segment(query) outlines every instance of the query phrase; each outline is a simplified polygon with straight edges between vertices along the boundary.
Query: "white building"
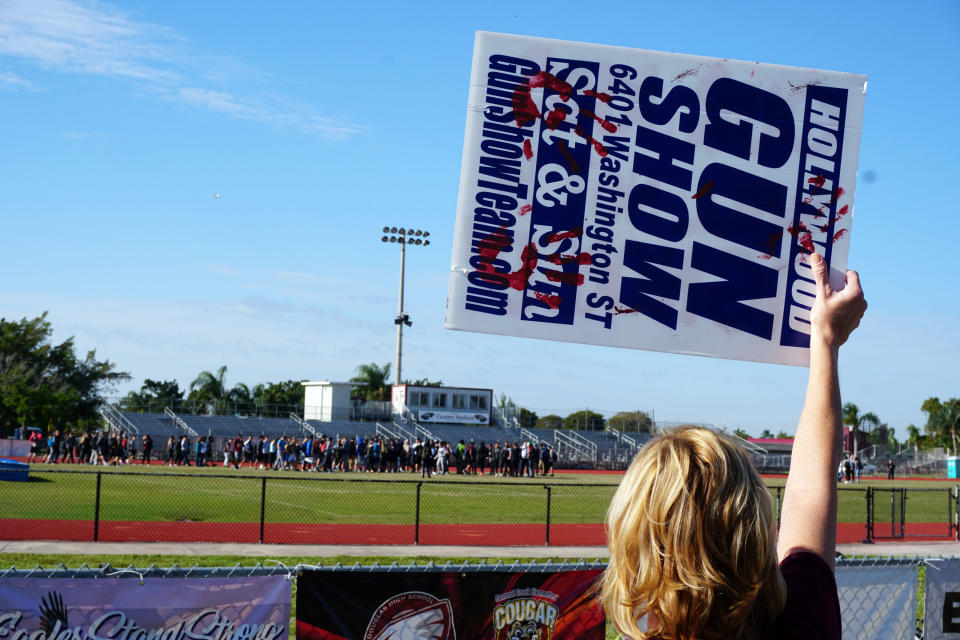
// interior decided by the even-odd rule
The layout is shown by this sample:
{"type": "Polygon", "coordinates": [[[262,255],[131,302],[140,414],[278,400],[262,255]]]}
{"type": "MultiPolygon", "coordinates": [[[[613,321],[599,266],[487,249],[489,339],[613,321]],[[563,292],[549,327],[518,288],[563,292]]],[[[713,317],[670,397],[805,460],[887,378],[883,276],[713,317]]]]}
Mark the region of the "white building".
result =
{"type": "Polygon", "coordinates": [[[304,419],[328,422],[350,420],[352,407],[351,392],[354,387],[361,386],[357,383],[347,382],[315,381],[301,382],[304,388],[304,419]]]}
{"type": "Polygon", "coordinates": [[[393,385],[391,397],[394,411],[402,414],[404,407],[408,408],[418,422],[428,423],[487,425],[491,423],[491,413],[493,401],[493,390],[487,389],[452,387],[402,385],[393,385]]]}

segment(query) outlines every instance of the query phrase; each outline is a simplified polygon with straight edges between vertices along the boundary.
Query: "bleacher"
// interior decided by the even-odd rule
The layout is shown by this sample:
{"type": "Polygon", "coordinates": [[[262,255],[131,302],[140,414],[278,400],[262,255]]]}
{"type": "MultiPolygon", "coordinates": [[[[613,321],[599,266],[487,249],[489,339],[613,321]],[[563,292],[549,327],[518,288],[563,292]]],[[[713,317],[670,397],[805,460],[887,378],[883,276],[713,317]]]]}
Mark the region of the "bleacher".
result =
{"type": "MultiPolygon", "coordinates": [[[[533,428],[529,429],[505,428],[495,425],[460,425],[421,423],[419,432],[414,424],[407,423],[403,428],[415,437],[424,437],[424,430],[437,439],[455,444],[462,440],[468,444],[472,439],[478,447],[482,442],[492,447],[495,442],[545,442],[557,450],[561,458],[561,463],[572,462],[577,466],[613,469],[624,469],[637,450],[615,433],[593,430],[563,430],[572,437],[590,442],[596,447],[595,460],[587,460],[581,452],[572,452],[569,445],[558,444],[556,430],[548,428],[533,428]]],[[[219,451],[225,439],[241,434],[257,437],[261,434],[273,438],[283,435],[302,437],[309,435],[307,430],[291,418],[278,418],[177,414],[178,418],[201,437],[213,436],[215,440],[214,451],[219,451]]],[[[122,415],[134,425],[140,435],[150,434],[158,451],[171,435],[178,437],[186,433],[171,416],[160,413],[145,413],[123,412],[122,415]]],[[[378,434],[376,422],[345,421],[322,422],[315,420],[306,420],[316,434],[331,437],[362,437],[368,440],[378,434]]],[[[649,434],[632,432],[625,435],[641,445],[651,438],[649,434]]],[[[388,431],[400,433],[390,422],[384,422],[388,431]]]]}
{"type": "MultiPolygon", "coordinates": [[[[262,434],[267,436],[294,435],[300,436],[303,430],[296,422],[288,418],[276,418],[225,416],[209,416],[178,414],[178,418],[184,422],[200,436],[213,436],[217,443],[228,437],[232,438],[238,434],[258,436],[262,434]]],[[[134,425],[140,435],[149,434],[153,440],[155,447],[164,442],[172,435],[179,437],[185,434],[185,430],[176,424],[173,418],[165,414],[124,412],[121,414],[134,425]]]]}

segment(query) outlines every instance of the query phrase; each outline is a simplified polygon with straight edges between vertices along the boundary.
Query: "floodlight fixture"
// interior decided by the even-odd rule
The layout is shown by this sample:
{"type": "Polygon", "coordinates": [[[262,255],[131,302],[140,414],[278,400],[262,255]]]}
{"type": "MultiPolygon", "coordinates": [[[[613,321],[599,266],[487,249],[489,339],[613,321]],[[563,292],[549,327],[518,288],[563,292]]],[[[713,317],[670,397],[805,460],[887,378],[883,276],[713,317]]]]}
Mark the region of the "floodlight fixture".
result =
{"type": "Polygon", "coordinates": [[[407,313],[403,312],[405,264],[405,250],[407,245],[426,246],[430,244],[426,239],[429,235],[428,231],[419,229],[399,227],[388,227],[384,226],[381,242],[399,244],[401,252],[401,264],[399,284],[399,296],[398,313],[394,320],[397,328],[395,384],[401,384],[402,345],[402,336],[403,326],[412,327],[412,321],[407,313]]]}

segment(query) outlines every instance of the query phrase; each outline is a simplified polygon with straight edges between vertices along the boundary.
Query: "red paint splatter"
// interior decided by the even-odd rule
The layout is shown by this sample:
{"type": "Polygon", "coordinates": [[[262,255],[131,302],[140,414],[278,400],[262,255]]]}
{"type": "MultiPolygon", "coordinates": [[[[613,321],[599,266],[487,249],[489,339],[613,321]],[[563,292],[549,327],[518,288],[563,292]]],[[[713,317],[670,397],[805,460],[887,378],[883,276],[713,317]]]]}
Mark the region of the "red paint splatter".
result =
{"type": "Polygon", "coordinates": [[[796,229],[792,226],[788,226],[787,230],[793,238],[797,238],[800,233],[804,231],[808,231],[808,229],[803,222],[799,222],[796,229]]]}
{"type": "Polygon", "coordinates": [[[524,215],[528,213],[532,210],[532,205],[530,204],[524,204],[519,210],[519,215],[523,216],[524,215]]]}
{"type": "Polygon", "coordinates": [[[697,199],[705,195],[710,192],[713,188],[714,184],[712,180],[708,180],[696,193],[691,196],[691,199],[697,199]]]}
{"type": "Polygon", "coordinates": [[[559,307],[562,302],[561,296],[555,295],[550,295],[537,291],[535,294],[536,299],[546,304],[551,308],[555,309],[559,307]]]}
{"type": "Polygon", "coordinates": [[[836,202],[845,192],[843,188],[842,187],[838,187],[833,191],[832,196],[832,202],[836,202]]]}
{"type": "Polygon", "coordinates": [[[592,118],[603,128],[607,131],[611,133],[615,133],[619,128],[613,123],[609,122],[605,119],[603,119],[598,116],[593,112],[589,110],[583,110],[582,113],[587,116],[592,118]]]}
{"type": "Polygon", "coordinates": [[[780,243],[781,239],[782,241],[783,232],[772,234],[766,241],[764,246],[770,247],[771,249],[775,249],[780,243]]]}
{"type": "Polygon", "coordinates": [[[820,175],[813,178],[808,179],[808,183],[815,185],[818,189],[823,187],[825,183],[826,179],[824,175],[820,175]]]}
{"type": "Polygon", "coordinates": [[[614,306],[614,315],[617,315],[631,313],[636,313],[638,310],[627,307],[622,308],[614,306]]]}
{"type": "Polygon", "coordinates": [[[848,231],[845,229],[841,229],[835,233],[832,239],[832,242],[836,242],[848,231]]]}
{"type": "Polygon", "coordinates": [[[849,209],[849,205],[844,205],[837,211],[836,218],[838,219],[848,213],[849,209]]]}
{"type": "Polygon", "coordinates": [[[600,157],[606,157],[608,154],[606,147],[601,143],[588,134],[586,134],[582,128],[578,126],[575,130],[575,134],[583,138],[593,145],[596,152],[600,157]]]}
{"type": "Polygon", "coordinates": [[[531,141],[529,139],[525,139],[523,145],[523,153],[527,160],[533,159],[533,153],[531,141]]]}
{"type": "Polygon", "coordinates": [[[567,96],[571,95],[573,91],[572,87],[569,83],[557,79],[554,75],[547,72],[540,72],[531,78],[528,84],[529,88],[538,88],[542,87],[550,89],[559,94],[567,96]]]}
{"type": "Polygon", "coordinates": [[[551,244],[566,239],[579,238],[583,233],[582,227],[575,227],[569,231],[561,232],[554,232],[546,235],[546,243],[551,244]]]}
{"type": "Polygon", "coordinates": [[[768,260],[772,259],[773,256],[770,254],[763,254],[756,256],[761,259],[768,260]]]}
{"type": "Polygon", "coordinates": [[[580,169],[578,164],[569,151],[568,146],[565,140],[560,140],[557,146],[560,151],[566,160],[573,174],[576,175],[580,173],[580,169]]]}
{"type": "Polygon", "coordinates": [[[797,239],[802,248],[811,253],[815,252],[815,247],[812,240],[812,235],[806,226],[801,222],[799,222],[797,228],[792,227],[788,227],[788,231],[793,238],[797,239]]]}
{"type": "Polygon", "coordinates": [[[561,123],[565,121],[567,114],[567,112],[558,106],[549,112],[544,120],[545,124],[548,129],[555,130],[558,128],[561,123]]]}
{"type": "Polygon", "coordinates": [[[498,258],[501,251],[512,244],[512,239],[505,233],[498,232],[506,230],[506,225],[501,225],[497,232],[492,233],[479,241],[477,245],[480,257],[487,262],[487,268],[478,270],[483,271],[492,270],[489,263],[498,258]]]}
{"type": "Polygon", "coordinates": [[[675,77],[671,82],[675,82],[679,80],[690,76],[695,75],[699,72],[700,66],[688,69],[682,72],[675,77]]]}
{"type": "Polygon", "coordinates": [[[514,117],[519,128],[533,123],[541,115],[536,105],[530,95],[530,89],[529,85],[518,85],[515,89],[512,96],[512,104],[514,112],[514,117]]]}
{"type": "Polygon", "coordinates": [[[602,102],[607,103],[611,101],[612,97],[610,94],[606,93],[599,92],[592,90],[585,90],[582,95],[593,97],[602,102]]]}
{"type": "Polygon", "coordinates": [[[584,275],[580,273],[568,273],[561,271],[549,269],[543,269],[542,271],[546,278],[551,281],[569,285],[578,286],[583,285],[584,281],[584,275]]]}
{"type": "Polygon", "coordinates": [[[555,254],[544,259],[554,264],[559,265],[574,263],[581,265],[588,265],[592,264],[592,258],[590,254],[583,252],[576,255],[557,255],[555,254]]]}
{"type": "Polygon", "coordinates": [[[511,288],[521,290],[525,288],[527,281],[537,266],[538,258],[537,248],[533,242],[523,248],[521,257],[522,261],[522,265],[520,269],[507,275],[506,277],[511,288]]]}

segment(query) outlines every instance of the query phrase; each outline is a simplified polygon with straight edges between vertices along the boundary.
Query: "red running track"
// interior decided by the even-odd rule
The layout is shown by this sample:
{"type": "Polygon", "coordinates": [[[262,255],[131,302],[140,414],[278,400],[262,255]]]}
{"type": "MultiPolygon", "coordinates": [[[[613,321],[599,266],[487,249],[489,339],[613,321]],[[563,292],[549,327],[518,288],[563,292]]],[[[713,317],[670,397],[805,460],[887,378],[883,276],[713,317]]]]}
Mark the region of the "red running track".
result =
{"type": "MultiPolygon", "coordinates": [[[[101,521],[99,527],[99,542],[198,542],[259,543],[259,523],[110,521],[101,521]]],[[[266,523],[264,529],[264,544],[327,544],[387,545],[414,544],[414,525],[389,525],[289,523],[266,523]]],[[[486,546],[540,546],[546,543],[546,527],[542,524],[420,524],[419,543],[426,545],[486,546]]],[[[2,519],[0,523],[0,540],[47,540],[92,541],[94,536],[94,522],[81,520],[2,519]]],[[[603,524],[573,524],[555,523],[550,526],[550,546],[604,546],[606,542],[603,524]]],[[[905,530],[907,537],[920,536],[933,540],[951,540],[949,528],[946,523],[906,523],[905,530]]],[[[858,523],[839,523],[837,543],[858,543],[866,537],[866,525],[858,523]]],[[[890,531],[878,525],[874,532],[880,536],[890,531]]]]}

